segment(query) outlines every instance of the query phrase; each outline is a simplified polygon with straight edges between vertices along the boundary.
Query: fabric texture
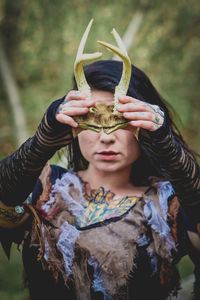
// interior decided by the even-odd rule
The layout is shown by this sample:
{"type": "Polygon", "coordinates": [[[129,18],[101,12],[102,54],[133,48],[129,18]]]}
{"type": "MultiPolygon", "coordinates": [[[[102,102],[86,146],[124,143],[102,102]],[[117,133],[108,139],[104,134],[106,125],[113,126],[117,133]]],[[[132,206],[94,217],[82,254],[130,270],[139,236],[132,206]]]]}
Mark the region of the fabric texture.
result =
{"type": "MultiPolygon", "coordinates": [[[[116,220],[113,215],[109,218],[104,212],[104,218],[106,215],[106,223],[101,214],[96,216],[94,226],[80,228],[77,221],[81,215],[87,213],[88,205],[84,204],[93,200],[98,206],[98,201],[105,200],[103,193],[101,199],[87,199],[83,197],[84,186],[75,173],[67,172],[61,179],[57,179],[45,201],[40,202],[38,207],[46,220],[50,221],[49,225],[43,222],[41,231],[42,239],[45,240],[45,252],[43,264],[47,270],[51,270],[52,274],[56,281],[61,274],[66,285],[71,274],[75,283],[77,298],[83,300],[92,299],[91,288],[95,292],[102,292],[104,299],[114,299],[115,295],[120,295],[120,299],[127,299],[127,294],[123,289],[129,285],[129,276],[137,270],[137,263],[135,262],[140,252],[139,247],[145,247],[149,258],[149,267],[152,274],[160,274],[160,280],[163,286],[163,292],[166,296],[171,292],[176,292],[178,288],[178,281],[174,279],[176,272],[172,255],[173,251],[176,252],[176,242],[171,232],[167,219],[168,209],[168,199],[174,195],[173,190],[168,182],[159,183],[148,190],[148,194],[145,195],[131,206],[126,206],[126,212],[123,210],[115,212],[117,217],[116,220]],[[89,277],[88,270],[88,266],[93,267],[93,275],[89,277]],[[152,202],[156,203],[154,208],[147,205],[152,202]],[[163,278],[169,273],[168,280],[163,278]],[[163,272],[167,272],[164,277],[163,272]]],[[[31,247],[39,247],[37,235],[32,231],[31,247]]],[[[49,184],[48,179],[48,173],[44,170],[47,179],[45,183],[49,184]]],[[[117,207],[118,203],[114,199],[112,205],[117,207]]],[[[43,186],[44,194],[47,189],[43,186]]],[[[43,185],[45,181],[42,173],[43,185]]],[[[107,206],[108,211],[111,209],[107,206]]],[[[109,192],[107,194],[109,198],[109,192]]]]}
{"type": "Polygon", "coordinates": [[[141,130],[139,136],[139,140],[142,150],[148,156],[154,167],[158,169],[161,174],[165,178],[170,181],[181,203],[188,215],[191,223],[195,224],[200,223],[200,170],[199,166],[194,158],[191,154],[185,147],[177,136],[173,135],[169,125],[165,124],[156,131],[152,132],[144,130],[141,130]]]}
{"type": "Polygon", "coordinates": [[[55,117],[55,113],[58,107],[62,102],[64,98],[62,98],[55,101],[50,105],[41,122],[34,136],[30,138],[16,151],[8,157],[0,161],[0,201],[9,206],[14,206],[19,205],[24,202],[33,189],[34,186],[43,168],[48,160],[54,155],[57,150],[71,142],[72,137],[71,128],[56,121],[55,117]]]}

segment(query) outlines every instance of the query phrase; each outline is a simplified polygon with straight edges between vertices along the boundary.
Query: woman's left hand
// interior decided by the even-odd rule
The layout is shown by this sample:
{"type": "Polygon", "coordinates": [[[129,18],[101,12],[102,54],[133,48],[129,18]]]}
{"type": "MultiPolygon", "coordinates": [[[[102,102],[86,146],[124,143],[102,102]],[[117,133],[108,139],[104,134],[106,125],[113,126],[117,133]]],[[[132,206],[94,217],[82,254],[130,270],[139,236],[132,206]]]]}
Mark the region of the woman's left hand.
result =
{"type": "Polygon", "coordinates": [[[142,128],[151,131],[155,131],[162,126],[162,125],[164,121],[164,112],[156,105],[152,105],[129,96],[119,97],[119,103],[117,106],[117,110],[122,113],[123,113],[123,117],[127,119],[128,120],[130,125],[138,128],[142,128]]]}

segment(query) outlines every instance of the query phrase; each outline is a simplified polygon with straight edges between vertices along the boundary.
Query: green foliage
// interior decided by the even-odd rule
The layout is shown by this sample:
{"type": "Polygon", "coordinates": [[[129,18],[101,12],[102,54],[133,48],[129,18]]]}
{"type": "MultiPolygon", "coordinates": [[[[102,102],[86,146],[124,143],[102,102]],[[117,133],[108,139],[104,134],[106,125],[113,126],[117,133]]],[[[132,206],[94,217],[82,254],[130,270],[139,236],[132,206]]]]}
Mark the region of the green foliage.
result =
{"type": "Polygon", "coordinates": [[[15,249],[13,249],[10,261],[8,261],[0,246],[0,299],[3,300],[27,300],[28,296],[28,292],[25,289],[23,285],[23,270],[21,260],[21,254],[20,252],[16,250],[16,246],[14,246],[15,249]]]}
{"type": "Polygon", "coordinates": [[[190,257],[186,256],[182,258],[178,265],[178,268],[181,278],[185,278],[186,277],[193,272],[194,268],[193,264],[189,258],[190,257]]]}

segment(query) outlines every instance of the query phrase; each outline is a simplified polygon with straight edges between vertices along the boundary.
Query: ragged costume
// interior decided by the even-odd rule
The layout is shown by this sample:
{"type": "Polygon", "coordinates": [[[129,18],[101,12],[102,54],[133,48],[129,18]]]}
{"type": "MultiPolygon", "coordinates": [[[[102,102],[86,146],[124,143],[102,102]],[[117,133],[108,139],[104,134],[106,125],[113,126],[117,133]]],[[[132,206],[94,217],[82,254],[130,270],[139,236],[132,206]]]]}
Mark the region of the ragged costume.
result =
{"type": "MultiPolygon", "coordinates": [[[[105,191],[102,187],[97,190],[90,190],[87,183],[83,183],[79,177],[73,172],[66,172],[52,185],[52,177],[53,169],[47,166],[41,177],[42,188],[43,192],[39,195],[35,192],[33,202],[42,219],[39,229],[39,235],[36,226],[37,221],[34,217],[33,228],[30,235],[30,244],[32,251],[36,251],[39,258],[43,257],[42,262],[45,269],[50,270],[52,278],[56,281],[62,276],[62,281],[73,286],[75,295],[73,299],[87,300],[92,299],[134,299],[134,294],[142,296],[141,285],[137,286],[134,282],[139,282],[139,278],[143,276],[142,282],[146,286],[146,280],[143,272],[147,272],[150,279],[149,287],[151,292],[156,288],[154,299],[163,299],[170,292],[176,292],[178,288],[178,279],[177,272],[173,263],[174,258],[172,252],[176,256],[178,238],[177,234],[179,206],[170,182],[159,182],[152,184],[141,199],[134,196],[127,196],[120,199],[115,199],[113,193],[109,191],[105,191]],[[156,286],[159,281],[163,290],[159,290],[156,286]]],[[[31,286],[32,272],[27,265],[27,276],[31,286]]],[[[37,280],[38,274],[33,280],[37,280]]],[[[66,298],[68,293],[66,288],[66,298]]],[[[56,294],[59,295],[59,289],[56,294]]]]}
{"type": "Polygon", "coordinates": [[[170,183],[166,181],[157,181],[152,179],[152,183],[142,197],[130,196],[115,198],[113,193],[101,187],[97,190],[91,190],[89,183],[83,182],[77,174],[59,167],[46,165],[32,194],[31,204],[27,203],[17,208],[18,214],[18,219],[9,220],[10,224],[20,222],[22,217],[28,213],[29,217],[26,222],[26,226],[15,229],[18,234],[18,242],[24,238],[23,257],[26,277],[30,291],[31,299],[41,299],[45,296],[49,299],[78,299],[82,300],[95,299],[146,299],[147,294],[156,299],[166,299],[169,294],[176,294],[179,288],[179,277],[175,265],[189,246],[184,225],[182,219],[182,213],[178,200],[170,183]]]}

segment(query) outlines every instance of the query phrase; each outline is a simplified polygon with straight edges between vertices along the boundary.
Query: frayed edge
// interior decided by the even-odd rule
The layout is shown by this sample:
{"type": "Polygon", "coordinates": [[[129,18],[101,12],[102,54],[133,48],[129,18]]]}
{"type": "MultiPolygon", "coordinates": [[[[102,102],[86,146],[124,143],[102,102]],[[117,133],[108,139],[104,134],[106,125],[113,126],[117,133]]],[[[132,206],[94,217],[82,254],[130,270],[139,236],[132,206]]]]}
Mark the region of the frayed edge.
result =
{"type": "Polygon", "coordinates": [[[67,275],[68,276],[72,274],[72,267],[74,256],[74,250],[76,241],[80,234],[80,232],[73,226],[67,222],[66,221],[62,224],[61,229],[61,233],[59,237],[58,241],[56,245],[58,250],[59,250],[63,257],[64,263],[65,271],[67,275]]]}
{"type": "Polygon", "coordinates": [[[101,270],[98,263],[94,258],[90,257],[88,260],[88,264],[93,267],[94,273],[93,278],[94,278],[92,283],[92,287],[95,292],[102,292],[104,296],[103,300],[112,300],[112,298],[108,293],[105,288],[101,273],[101,270]]]}

